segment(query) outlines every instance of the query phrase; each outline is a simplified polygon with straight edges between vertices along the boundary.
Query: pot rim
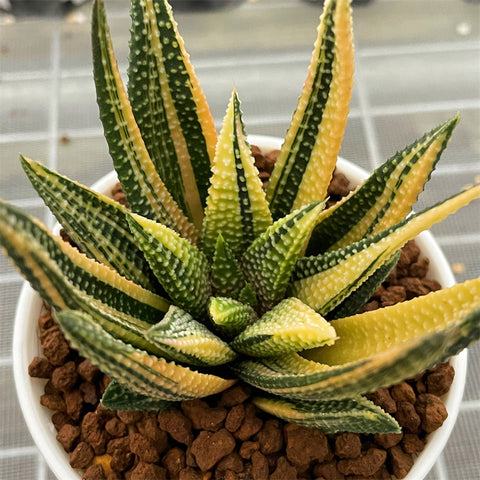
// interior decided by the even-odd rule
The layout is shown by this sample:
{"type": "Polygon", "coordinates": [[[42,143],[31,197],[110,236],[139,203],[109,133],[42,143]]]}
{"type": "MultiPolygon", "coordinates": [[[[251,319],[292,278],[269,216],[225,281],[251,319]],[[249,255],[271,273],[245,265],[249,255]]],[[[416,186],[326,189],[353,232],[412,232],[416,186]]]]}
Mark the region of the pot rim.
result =
{"type": "MultiPolygon", "coordinates": [[[[14,323],[13,342],[13,366],[15,386],[21,409],[32,438],[52,471],[59,480],[81,480],[81,472],[70,467],[68,455],[56,439],[56,431],[51,419],[52,412],[41,405],[39,400],[45,383],[43,379],[33,378],[28,375],[28,367],[35,355],[41,355],[37,332],[37,322],[43,303],[39,296],[25,280],[18,299],[14,323]]],[[[440,455],[449,438],[459,412],[466,380],[468,356],[467,349],[449,360],[455,371],[455,376],[450,390],[443,398],[449,416],[440,428],[429,435],[425,448],[415,459],[414,463],[405,480],[421,480],[426,476],[440,455]]],[[[444,288],[456,283],[448,262],[429,230],[416,237],[416,241],[422,252],[435,259],[429,266],[429,275],[437,279],[444,288]]],[[[368,176],[368,172],[339,156],[337,166],[340,172],[346,173],[352,185],[360,183],[368,176]]],[[[248,135],[249,142],[258,146],[264,152],[280,148],[283,139],[277,137],[264,135],[248,135]]],[[[117,181],[116,171],[111,171],[92,185],[93,190],[105,191],[117,181]]]]}

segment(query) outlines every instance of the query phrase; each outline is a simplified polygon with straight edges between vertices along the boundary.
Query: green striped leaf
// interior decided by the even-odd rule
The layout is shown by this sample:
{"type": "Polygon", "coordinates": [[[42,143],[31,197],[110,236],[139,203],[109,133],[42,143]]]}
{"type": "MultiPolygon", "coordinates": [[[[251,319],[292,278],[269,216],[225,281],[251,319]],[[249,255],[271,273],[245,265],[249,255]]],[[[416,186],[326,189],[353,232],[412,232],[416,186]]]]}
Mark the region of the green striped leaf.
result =
{"type": "Polygon", "coordinates": [[[113,410],[122,410],[149,411],[158,412],[158,411],[178,406],[177,402],[159,399],[150,397],[134,391],[115,381],[111,381],[102,396],[101,401],[102,404],[105,408],[113,410]]]}
{"type": "Polygon", "coordinates": [[[0,201],[0,243],[19,270],[46,302],[57,309],[79,309],[87,311],[103,326],[114,335],[139,347],[159,354],[164,353],[144,338],[145,331],[162,317],[169,307],[168,301],[126,279],[113,270],[87,257],[58,237],[54,237],[41,223],[12,206],[0,201]]]}
{"type": "Polygon", "coordinates": [[[241,264],[247,280],[254,288],[258,296],[263,312],[267,311],[283,298],[294,266],[317,219],[324,206],[324,202],[312,202],[312,203],[296,211],[277,221],[255,240],[242,257],[241,264]]]}
{"type": "Polygon", "coordinates": [[[128,92],[134,114],[144,141],[157,171],[174,199],[187,217],[199,228],[201,227],[210,174],[210,165],[213,158],[216,142],[216,130],[209,108],[180,35],[170,7],[165,0],[142,0],[131,3],[131,13],[132,21],[128,77],[128,92]]]}
{"type": "Polygon", "coordinates": [[[236,353],[225,342],[215,335],[204,325],[194,319],[191,315],[177,307],[172,305],[161,321],[150,328],[146,334],[148,339],[168,351],[171,358],[177,361],[193,365],[206,366],[212,366],[221,365],[229,362],[236,358],[236,353]]]}
{"type": "Polygon", "coordinates": [[[267,190],[267,197],[274,220],[280,218],[293,210],[313,201],[325,199],[329,182],[334,169],[346,125],[353,82],[353,46],[351,8],[349,0],[326,0],[318,29],[318,34],[305,84],[279,156],[276,162],[267,190]]]}
{"type": "Polygon", "coordinates": [[[295,423],[303,426],[320,429],[326,434],[332,434],[346,431],[370,434],[379,433],[401,433],[401,429],[398,423],[394,418],[372,402],[361,396],[346,399],[325,401],[314,401],[286,400],[281,398],[258,396],[253,398],[253,403],[262,410],[286,421],[295,423]]]}
{"type": "Polygon", "coordinates": [[[273,223],[262,185],[249,146],[246,141],[240,108],[240,102],[234,89],[224,120],[222,130],[220,134],[212,170],[212,175],[204,221],[202,241],[204,251],[208,254],[213,254],[219,234],[225,239],[235,256],[239,255],[261,234],[273,223]]]}
{"type": "Polygon", "coordinates": [[[196,228],[187,218],[171,196],[157,172],[146,148],[131,108],[114,55],[108,25],[107,26],[103,0],[96,0],[93,7],[92,26],[92,36],[94,76],[100,115],[112,159],[120,181],[132,210],[139,214],[159,221],[176,230],[183,236],[195,242],[198,235],[196,228]]]}
{"type": "Polygon", "coordinates": [[[244,354],[257,357],[265,357],[283,354],[289,352],[295,352],[316,346],[331,345],[335,341],[336,335],[334,328],[320,315],[297,299],[293,298],[287,298],[281,302],[257,321],[243,330],[230,344],[233,349],[244,354]]]}
{"type": "Polygon", "coordinates": [[[127,209],[107,196],[96,192],[55,172],[40,164],[26,157],[20,156],[21,165],[36,190],[68,234],[80,249],[96,260],[113,268],[126,278],[150,290],[158,292],[160,286],[143,255],[136,245],[126,218],[127,209]]]}
{"type": "Polygon", "coordinates": [[[409,217],[403,221],[376,235],[355,243],[345,248],[314,257],[305,257],[298,260],[293,273],[292,295],[298,298],[324,316],[338,305],[363,283],[379,268],[386,263],[393,253],[420,233],[480,196],[480,185],[477,185],[415,215],[409,217]]]}
{"type": "MultiPolygon", "coordinates": [[[[362,337],[356,337],[358,329],[349,330],[350,344],[355,344],[355,352],[350,356],[345,347],[331,355],[331,364],[316,362],[327,359],[322,350],[335,348],[335,346],[310,350],[302,353],[315,361],[294,354],[286,357],[269,358],[255,361],[248,360],[234,364],[232,368],[237,375],[246,382],[275,395],[307,400],[347,398],[389,386],[412,377],[436,364],[445,361],[480,338],[480,303],[478,299],[478,278],[475,287],[468,282],[396,305],[350,317],[365,322],[368,339],[372,333],[373,340],[366,343],[371,347],[362,348],[362,337]],[[375,335],[375,327],[368,328],[369,315],[377,312],[386,319],[396,319],[400,308],[408,309],[404,314],[400,313],[400,327],[392,332],[395,342],[381,351],[387,341],[383,338],[379,349],[370,346],[381,337],[375,335]],[[456,307],[438,308],[442,313],[437,326],[431,331],[423,327],[424,323],[435,323],[432,307],[444,303],[448,305],[451,301],[456,307]],[[401,319],[409,313],[417,313],[409,326],[401,319]],[[463,304],[464,296],[471,299],[463,304]],[[408,334],[402,336],[408,326],[408,334]],[[474,295],[469,293],[473,287],[474,295]]],[[[338,328],[340,320],[332,322],[340,336],[335,345],[345,337],[338,328]]],[[[386,327],[392,327],[390,322],[386,327]]]]}
{"type": "Polygon", "coordinates": [[[232,251],[229,246],[225,241],[221,233],[217,239],[212,265],[212,283],[213,289],[216,295],[237,298],[245,284],[245,279],[242,271],[232,251]]]}
{"type": "Polygon", "coordinates": [[[187,240],[181,237],[174,231],[164,225],[135,214],[128,214],[127,218],[139,246],[143,251],[152,269],[159,281],[174,303],[197,318],[201,318],[206,314],[208,302],[211,292],[209,263],[205,255],[187,240]]]}
{"type": "Polygon", "coordinates": [[[361,187],[333,207],[322,213],[318,224],[313,231],[306,251],[306,255],[314,255],[344,247],[361,239],[375,234],[401,221],[407,216],[429,178],[447,144],[460,117],[457,115],[434,129],[401,151],[397,153],[381,166],[377,168],[361,187]]]}
{"type": "Polygon", "coordinates": [[[114,380],[132,390],[143,395],[162,400],[175,401],[197,398],[218,393],[233,385],[236,381],[224,379],[215,375],[199,373],[188,368],[149,354],[117,339],[110,335],[97,324],[92,317],[82,312],[65,310],[55,316],[66,337],[82,356],[89,358],[104,373],[114,380]]]}
{"type": "Polygon", "coordinates": [[[391,258],[389,259],[380,267],[366,280],[362,284],[326,315],[326,320],[332,320],[338,318],[346,317],[357,313],[372,296],[375,291],[383,282],[397,264],[401,254],[400,250],[393,254],[391,258]]]}
{"type": "Polygon", "coordinates": [[[231,298],[219,297],[211,297],[209,305],[209,315],[216,327],[224,334],[230,337],[237,335],[249,325],[256,321],[258,317],[252,307],[231,298]]]}

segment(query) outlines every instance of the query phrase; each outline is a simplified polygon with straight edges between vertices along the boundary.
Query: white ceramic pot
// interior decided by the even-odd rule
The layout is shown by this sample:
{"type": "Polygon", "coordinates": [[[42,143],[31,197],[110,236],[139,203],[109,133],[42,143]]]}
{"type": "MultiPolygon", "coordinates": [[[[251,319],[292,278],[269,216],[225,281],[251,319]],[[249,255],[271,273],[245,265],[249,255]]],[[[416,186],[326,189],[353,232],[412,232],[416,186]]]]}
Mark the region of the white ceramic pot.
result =
{"type": "MultiPolygon", "coordinates": [[[[45,380],[29,377],[28,366],[35,356],[42,356],[38,334],[38,326],[37,322],[42,306],[42,300],[29,284],[25,283],[18,301],[15,319],[13,346],[13,362],[15,383],[20,404],[26,423],[35,442],[53,472],[59,480],[81,480],[81,472],[70,467],[68,455],[56,439],[56,431],[51,421],[52,412],[45,407],[41,406],[39,400],[44,388],[45,380]]],[[[443,399],[448,412],[448,417],[441,428],[429,435],[426,447],[416,460],[405,480],[421,480],[426,476],[446,444],[456,420],[464,390],[467,368],[467,350],[450,360],[455,370],[455,377],[450,390],[443,399]]],[[[455,281],[449,265],[437,244],[429,232],[424,232],[415,239],[423,255],[431,259],[429,276],[437,280],[444,287],[453,285],[455,281]]],[[[340,157],[337,166],[339,171],[345,174],[354,187],[367,177],[367,172],[340,157]]],[[[264,153],[280,147],[282,140],[278,138],[258,135],[249,137],[250,143],[259,146],[264,153]]],[[[115,172],[111,172],[94,184],[93,189],[108,193],[117,180],[115,172]]]]}

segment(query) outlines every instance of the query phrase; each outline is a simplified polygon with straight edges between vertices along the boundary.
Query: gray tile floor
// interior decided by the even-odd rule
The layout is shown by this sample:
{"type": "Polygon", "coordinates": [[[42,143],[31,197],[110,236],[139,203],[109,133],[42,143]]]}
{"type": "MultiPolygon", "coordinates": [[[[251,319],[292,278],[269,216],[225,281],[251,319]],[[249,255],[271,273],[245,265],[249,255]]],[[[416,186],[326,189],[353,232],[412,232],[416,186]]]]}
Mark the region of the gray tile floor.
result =
{"type": "MultiPolygon", "coordinates": [[[[344,157],[369,170],[414,139],[459,111],[462,120],[426,192],[422,194],[417,208],[428,205],[470,183],[480,181],[480,3],[473,0],[373,0],[354,7],[356,54],[356,79],[349,123],[342,149],[344,157]]],[[[89,185],[112,167],[102,135],[91,77],[89,26],[90,7],[89,2],[63,16],[0,14],[0,195],[50,223],[51,219],[25,178],[17,161],[19,152],[43,161],[67,175],[89,185]]],[[[233,82],[239,91],[248,132],[284,136],[305,76],[321,7],[319,3],[296,0],[252,0],[238,2],[238,8],[208,10],[199,12],[178,12],[176,16],[217,123],[222,120],[233,82]]],[[[11,336],[15,305],[22,280],[4,257],[0,256],[0,479],[53,479],[29,436],[16,400],[11,369],[11,336]]],[[[471,349],[467,386],[458,422],[444,453],[429,475],[429,480],[471,480],[480,478],[479,441],[480,421],[480,344],[471,349]]],[[[477,202],[433,229],[459,280],[480,276],[480,210],[477,202]]],[[[122,70],[126,66],[128,34],[128,1],[109,0],[107,6],[116,51],[122,70]]]]}

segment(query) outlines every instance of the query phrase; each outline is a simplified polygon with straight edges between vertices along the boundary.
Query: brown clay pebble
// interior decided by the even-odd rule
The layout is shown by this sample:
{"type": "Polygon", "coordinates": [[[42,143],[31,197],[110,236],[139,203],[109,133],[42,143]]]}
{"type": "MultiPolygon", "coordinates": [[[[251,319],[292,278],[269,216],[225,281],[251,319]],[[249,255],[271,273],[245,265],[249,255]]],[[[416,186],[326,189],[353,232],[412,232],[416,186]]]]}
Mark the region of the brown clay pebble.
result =
{"type": "Polygon", "coordinates": [[[136,466],[132,471],[129,480],[167,480],[166,470],[160,466],[149,463],[139,462],[136,466]]]}
{"type": "Polygon", "coordinates": [[[413,465],[413,459],[411,455],[404,452],[400,446],[394,446],[388,451],[389,460],[392,466],[393,473],[396,477],[400,479],[406,476],[413,465]]]}
{"type": "Polygon", "coordinates": [[[327,438],[320,430],[301,426],[292,423],[286,425],[284,429],[286,441],[286,455],[288,460],[294,465],[301,466],[309,465],[313,461],[321,462],[327,457],[329,450],[327,438]]]}
{"type": "Polygon", "coordinates": [[[250,459],[253,454],[254,453],[259,450],[259,444],[258,442],[250,441],[246,441],[241,444],[239,451],[241,457],[245,459],[250,459]]]}
{"type": "Polygon", "coordinates": [[[220,400],[219,405],[227,407],[232,407],[241,403],[245,402],[250,396],[250,389],[246,386],[242,385],[238,385],[234,387],[227,390],[223,392],[220,400]]]}
{"type": "Polygon", "coordinates": [[[185,453],[182,449],[177,447],[173,447],[165,453],[162,459],[162,464],[166,469],[169,475],[169,476],[176,477],[180,472],[180,471],[186,467],[185,457],[185,453]]]}
{"type": "Polygon", "coordinates": [[[395,417],[402,428],[406,431],[411,433],[415,433],[419,431],[421,420],[413,404],[406,402],[402,401],[397,403],[397,411],[395,417]]]}
{"type": "Polygon", "coordinates": [[[83,412],[83,396],[80,390],[72,390],[68,392],[65,392],[63,397],[65,402],[66,409],[66,413],[75,421],[79,421],[83,412]]]}
{"type": "Polygon", "coordinates": [[[77,373],[85,380],[92,383],[99,374],[99,370],[96,366],[92,365],[91,361],[89,359],[85,359],[77,365],[77,373]]]}
{"type": "Polygon", "coordinates": [[[442,401],[437,396],[426,393],[418,396],[415,408],[421,419],[421,426],[427,433],[431,433],[440,427],[448,416],[446,408],[442,401]]]}
{"type": "Polygon", "coordinates": [[[93,449],[96,455],[101,455],[105,453],[109,436],[105,430],[94,412],[89,412],[84,417],[81,424],[82,437],[93,449]]]}
{"type": "Polygon", "coordinates": [[[37,356],[33,359],[28,368],[28,372],[31,377],[44,378],[50,378],[54,368],[52,364],[45,358],[41,358],[37,356]]]}
{"type": "Polygon", "coordinates": [[[73,361],[69,361],[63,365],[58,367],[53,370],[51,379],[52,381],[52,385],[59,390],[63,391],[67,391],[71,390],[77,381],[77,377],[76,366],[73,361]]]}
{"type": "Polygon", "coordinates": [[[225,427],[229,432],[234,432],[239,429],[245,417],[245,408],[243,404],[239,404],[233,406],[227,414],[225,421],[225,427]]]}
{"type": "Polygon", "coordinates": [[[269,480],[297,480],[298,476],[297,471],[294,466],[293,467],[283,455],[278,460],[275,469],[271,475],[269,480]]]}
{"type": "Polygon", "coordinates": [[[259,444],[260,450],[264,455],[267,455],[278,452],[283,448],[284,442],[282,429],[282,425],[279,420],[275,419],[267,419],[263,426],[256,436],[259,444]]]}
{"type": "Polygon", "coordinates": [[[355,458],[361,455],[361,442],[359,434],[349,433],[340,433],[335,438],[335,454],[340,458],[355,458]]]}
{"type": "Polygon", "coordinates": [[[181,443],[189,446],[193,442],[192,424],[190,420],[179,410],[168,409],[166,410],[160,411],[157,417],[160,428],[167,432],[172,438],[181,443]]]}
{"type": "Polygon", "coordinates": [[[127,425],[132,425],[140,421],[143,415],[141,411],[123,411],[119,410],[118,412],[117,410],[117,415],[120,420],[127,425]]]}
{"type": "Polygon", "coordinates": [[[366,452],[356,459],[343,459],[339,461],[337,467],[339,471],[346,475],[353,475],[370,476],[375,474],[382,466],[385,462],[387,457],[387,453],[385,450],[376,448],[369,448],[366,452]]]}
{"type": "Polygon", "coordinates": [[[256,416],[257,411],[255,406],[252,404],[248,404],[245,409],[245,416],[242,424],[239,429],[235,431],[234,435],[238,440],[243,441],[250,439],[253,436],[262,428],[263,422],[260,418],[256,416]]]}
{"type": "Polygon", "coordinates": [[[396,402],[394,400],[391,396],[389,390],[385,388],[381,388],[374,392],[368,394],[366,397],[377,405],[384,409],[387,413],[394,414],[397,410],[396,402]]]}
{"type": "Polygon", "coordinates": [[[129,436],[130,442],[130,451],[136,455],[141,462],[151,463],[155,463],[159,461],[160,457],[158,452],[155,446],[151,440],[144,436],[139,433],[134,433],[129,436]]]}
{"type": "Polygon", "coordinates": [[[51,410],[60,411],[65,411],[66,407],[65,406],[65,402],[63,398],[60,394],[45,394],[40,397],[40,403],[51,410]]]}
{"type": "Polygon", "coordinates": [[[58,432],[64,425],[68,424],[72,424],[74,423],[72,419],[64,412],[56,412],[52,415],[51,419],[53,424],[58,432]]]}
{"type": "Polygon", "coordinates": [[[239,454],[234,451],[226,456],[218,462],[215,471],[215,478],[223,478],[227,471],[234,473],[238,473],[242,472],[244,468],[243,461],[239,454]]]}
{"type": "Polygon", "coordinates": [[[204,476],[198,471],[190,467],[187,467],[187,468],[180,471],[178,478],[178,480],[204,480],[204,476]]]}
{"type": "Polygon", "coordinates": [[[257,451],[251,456],[252,468],[252,472],[253,480],[263,480],[268,478],[269,472],[269,467],[267,459],[263,454],[257,451]]]}
{"type": "Polygon", "coordinates": [[[228,411],[223,407],[211,407],[205,402],[199,399],[195,400],[187,401],[182,402],[181,408],[186,416],[191,420],[193,428],[199,430],[204,430],[215,431],[222,427],[228,411]]]}
{"type": "Polygon", "coordinates": [[[159,428],[156,416],[152,412],[144,415],[140,421],[136,425],[139,432],[143,435],[151,440],[155,446],[158,452],[161,453],[167,449],[168,445],[168,434],[164,431],[159,428]]]}
{"type": "Polygon", "coordinates": [[[426,383],[428,393],[438,396],[441,396],[448,392],[453,381],[455,372],[453,367],[447,363],[441,363],[428,373],[426,383]]]}
{"type": "Polygon", "coordinates": [[[104,471],[102,466],[98,464],[91,464],[85,471],[82,477],[82,480],[106,480],[105,472],[104,471]]]}
{"type": "Polygon", "coordinates": [[[117,418],[110,418],[105,424],[105,429],[110,436],[116,438],[126,436],[128,432],[128,426],[122,422],[117,418]]]}
{"type": "Polygon", "coordinates": [[[74,468],[78,468],[82,469],[88,467],[92,461],[94,457],[94,452],[92,448],[85,442],[80,442],[73,451],[70,455],[70,465],[74,468]]]}
{"type": "Polygon", "coordinates": [[[425,444],[425,440],[421,439],[418,435],[406,433],[403,438],[401,444],[403,449],[406,453],[413,454],[417,454],[424,450],[425,444]]]}
{"type": "Polygon", "coordinates": [[[235,445],[235,440],[230,432],[225,429],[222,429],[216,432],[201,431],[192,443],[191,450],[199,467],[203,471],[207,471],[213,467],[220,459],[233,452],[235,445]]]}
{"type": "Polygon", "coordinates": [[[46,332],[45,335],[41,341],[42,352],[52,365],[57,366],[63,365],[65,361],[70,353],[70,348],[61,331],[54,327],[46,332]]]}
{"type": "Polygon", "coordinates": [[[390,393],[392,397],[396,402],[403,401],[408,402],[413,404],[416,400],[416,396],[414,391],[412,387],[405,381],[398,384],[390,388],[390,393]]]}
{"type": "Polygon", "coordinates": [[[401,442],[404,436],[404,433],[389,433],[387,434],[375,434],[373,436],[375,444],[385,449],[391,448],[401,442]]]}
{"type": "Polygon", "coordinates": [[[67,452],[72,451],[80,437],[81,431],[80,427],[68,424],[64,424],[58,432],[56,437],[59,442],[67,452]]]}
{"type": "Polygon", "coordinates": [[[313,474],[317,477],[322,479],[335,480],[344,480],[345,476],[337,469],[337,461],[331,461],[324,463],[316,464],[313,469],[313,474]]]}

